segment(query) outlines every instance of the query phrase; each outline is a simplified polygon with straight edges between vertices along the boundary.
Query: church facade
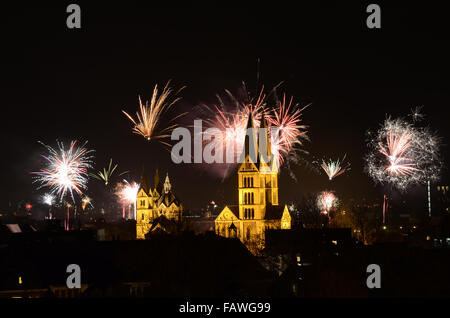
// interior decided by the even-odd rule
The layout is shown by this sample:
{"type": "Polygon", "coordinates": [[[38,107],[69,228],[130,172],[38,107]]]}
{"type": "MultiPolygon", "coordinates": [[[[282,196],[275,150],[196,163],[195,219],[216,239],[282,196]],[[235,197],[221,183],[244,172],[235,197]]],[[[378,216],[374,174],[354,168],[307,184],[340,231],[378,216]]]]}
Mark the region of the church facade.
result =
{"type": "MultiPolygon", "coordinates": [[[[252,132],[245,137],[244,154],[245,158],[238,168],[238,205],[230,205],[225,207],[215,220],[215,228],[216,234],[221,236],[238,238],[251,250],[264,248],[265,242],[265,231],[269,229],[291,229],[291,216],[286,205],[279,205],[278,198],[278,169],[275,160],[266,160],[271,157],[271,151],[268,133],[265,134],[267,149],[267,156],[262,156],[257,145],[255,130],[250,128],[254,128],[252,115],[250,113],[246,130],[252,132]],[[251,147],[256,155],[251,156],[251,147]]],[[[263,113],[260,127],[267,130],[267,122],[263,113]]]]}
{"type": "Polygon", "coordinates": [[[140,188],[137,194],[136,203],[136,235],[137,239],[145,239],[145,235],[149,232],[157,229],[158,225],[153,226],[154,221],[163,217],[168,220],[179,221],[182,216],[183,207],[179,199],[174,195],[168,173],[163,184],[160,183],[158,170],[156,170],[153,189],[149,188],[144,172],[142,176],[140,188]]]}

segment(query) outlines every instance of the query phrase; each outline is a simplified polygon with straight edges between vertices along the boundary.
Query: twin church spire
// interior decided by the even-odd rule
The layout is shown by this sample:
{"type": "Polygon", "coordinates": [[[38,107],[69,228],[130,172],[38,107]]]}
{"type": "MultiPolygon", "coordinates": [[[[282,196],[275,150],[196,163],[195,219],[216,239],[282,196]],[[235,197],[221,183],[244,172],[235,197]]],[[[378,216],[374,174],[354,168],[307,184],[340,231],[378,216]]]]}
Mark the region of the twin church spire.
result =
{"type": "Polygon", "coordinates": [[[253,115],[251,111],[249,113],[247,124],[244,147],[244,154],[245,162],[251,161],[257,164],[260,159],[267,163],[271,161],[272,154],[269,130],[267,120],[265,114],[264,107],[261,114],[260,129],[255,128],[253,115]],[[261,140],[261,136],[265,136],[263,140],[261,140]],[[264,154],[260,152],[264,150],[264,154]]]}

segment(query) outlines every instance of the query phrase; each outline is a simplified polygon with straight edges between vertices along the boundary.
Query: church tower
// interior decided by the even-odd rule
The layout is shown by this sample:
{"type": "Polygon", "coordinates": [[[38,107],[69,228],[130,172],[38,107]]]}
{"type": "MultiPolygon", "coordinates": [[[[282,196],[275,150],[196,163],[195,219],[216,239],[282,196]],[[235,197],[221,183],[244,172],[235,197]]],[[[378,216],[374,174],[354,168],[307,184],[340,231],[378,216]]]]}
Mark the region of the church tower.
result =
{"type": "Polygon", "coordinates": [[[247,129],[245,139],[245,143],[243,152],[244,160],[241,164],[238,170],[239,205],[239,217],[244,220],[259,219],[263,217],[261,213],[261,197],[259,191],[260,184],[259,172],[257,166],[258,163],[257,150],[258,149],[252,114],[250,113],[248,118],[247,129]]]}
{"type": "Polygon", "coordinates": [[[248,247],[251,252],[257,253],[265,246],[265,231],[269,229],[291,229],[291,217],[286,205],[280,206],[278,200],[278,168],[276,159],[272,153],[267,121],[263,109],[258,135],[254,126],[252,113],[250,112],[247,125],[244,148],[241,157],[242,162],[238,169],[238,205],[227,205],[217,217],[215,221],[215,230],[218,235],[229,237],[237,237],[248,247]]]}
{"type": "Polygon", "coordinates": [[[155,222],[156,219],[163,217],[168,220],[181,220],[183,207],[181,201],[177,198],[173,192],[172,186],[167,172],[164,184],[160,182],[158,170],[156,170],[154,178],[154,186],[153,190],[149,187],[144,169],[143,171],[140,188],[139,188],[136,200],[136,235],[137,239],[145,239],[146,234],[156,229],[155,222]]]}
{"type": "Polygon", "coordinates": [[[259,137],[264,137],[264,140],[259,144],[263,146],[261,152],[266,149],[265,153],[260,153],[260,176],[261,180],[260,183],[264,193],[264,204],[278,206],[278,169],[276,159],[271,150],[271,144],[268,126],[264,110],[262,111],[261,128],[262,128],[261,133],[265,135],[259,137]]]}
{"type": "Polygon", "coordinates": [[[152,191],[149,187],[144,168],[143,168],[142,172],[140,188],[139,188],[136,200],[136,234],[137,238],[142,239],[144,238],[146,232],[148,231],[149,225],[154,216],[153,210],[154,204],[153,196],[152,195],[152,191]]]}

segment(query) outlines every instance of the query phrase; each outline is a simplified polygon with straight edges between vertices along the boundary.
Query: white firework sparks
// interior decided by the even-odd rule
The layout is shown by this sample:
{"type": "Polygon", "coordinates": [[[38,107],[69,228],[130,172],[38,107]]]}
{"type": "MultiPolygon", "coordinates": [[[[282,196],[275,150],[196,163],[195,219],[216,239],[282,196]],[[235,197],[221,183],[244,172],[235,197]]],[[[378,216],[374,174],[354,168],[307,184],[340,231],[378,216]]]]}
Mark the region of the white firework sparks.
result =
{"type": "Polygon", "coordinates": [[[339,203],[339,201],[335,194],[331,191],[321,191],[317,196],[316,203],[318,208],[321,212],[323,214],[328,214],[332,209],[337,207],[339,203]]]}
{"type": "Polygon", "coordinates": [[[402,191],[404,191],[412,185],[425,184],[427,180],[434,181],[438,181],[442,165],[440,157],[440,139],[426,127],[416,127],[412,124],[402,119],[395,119],[387,118],[377,133],[368,132],[369,139],[368,142],[369,151],[365,158],[366,167],[366,171],[376,183],[388,184],[402,191]]]}
{"type": "Polygon", "coordinates": [[[39,188],[46,187],[50,189],[51,194],[57,194],[61,202],[68,192],[74,202],[74,191],[80,195],[87,189],[88,171],[92,166],[92,154],[93,150],[87,150],[84,143],[81,147],[77,147],[77,141],[72,141],[68,150],[65,148],[62,142],[57,142],[59,149],[55,149],[45,144],[41,143],[48,151],[50,155],[43,156],[47,161],[45,166],[38,172],[32,172],[35,176],[34,182],[39,183],[39,188]]]}

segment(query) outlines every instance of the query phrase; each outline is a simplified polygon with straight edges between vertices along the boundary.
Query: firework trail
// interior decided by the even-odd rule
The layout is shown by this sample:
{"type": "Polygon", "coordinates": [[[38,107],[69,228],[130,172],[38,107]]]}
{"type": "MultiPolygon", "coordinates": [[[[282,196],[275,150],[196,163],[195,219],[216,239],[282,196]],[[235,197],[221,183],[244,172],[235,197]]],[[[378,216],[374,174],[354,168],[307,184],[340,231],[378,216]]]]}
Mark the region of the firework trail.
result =
{"type": "Polygon", "coordinates": [[[347,171],[350,170],[350,163],[348,163],[344,166],[343,164],[345,160],[346,156],[345,154],[341,162],[339,158],[338,160],[334,161],[330,159],[326,162],[327,161],[323,160],[321,166],[327,175],[330,181],[331,180],[340,175],[341,175],[347,171]]]}
{"type": "Polygon", "coordinates": [[[332,209],[337,207],[339,203],[338,199],[333,192],[329,191],[322,191],[317,195],[316,204],[318,208],[321,212],[321,214],[329,214],[329,213],[332,209]]]}
{"type": "MultiPolygon", "coordinates": [[[[98,171],[95,175],[94,173],[88,174],[92,177],[96,179],[104,182],[105,186],[109,184],[111,178],[115,170],[118,166],[118,164],[113,165],[112,159],[111,158],[109,164],[108,168],[104,167],[102,172],[102,170],[98,171]]],[[[119,176],[120,176],[128,172],[129,171],[127,171],[120,173],[119,176]]]]}
{"type": "Polygon", "coordinates": [[[438,180],[442,166],[442,162],[440,158],[440,138],[433,133],[426,127],[416,127],[412,124],[400,118],[396,119],[387,118],[377,133],[368,132],[368,143],[369,151],[365,157],[365,170],[376,183],[388,184],[402,191],[413,185],[424,184],[429,180],[434,181],[438,180]]]}
{"type": "Polygon", "coordinates": [[[66,150],[62,142],[57,142],[58,149],[53,148],[40,142],[48,151],[50,155],[43,156],[47,162],[46,166],[38,172],[32,172],[35,176],[34,182],[39,184],[38,190],[43,187],[48,187],[52,194],[57,194],[61,200],[69,193],[74,202],[74,191],[80,195],[87,189],[88,169],[92,168],[92,154],[93,150],[87,150],[85,146],[87,142],[80,147],[77,146],[77,141],[72,141],[70,147],[66,150]]]}
{"type": "MultiPolygon", "coordinates": [[[[169,126],[159,129],[160,119],[173,105],[181,99],[180,97],[176,98],[171,102],[169,102],[169,97],[173,92],[169,86],[170,80],[163,89],[160,95],[158,97],[158,88],[155,84],[151,100],[143,104],[141,99],[139,96],[139,111],[135,113],[137,118],[136,120],[126,112],[122,110],[122,111],[134,125],[133,129],[133,133],[140,135],[147,139],[149,141],[153,139],[158,140],[163,144],[169,146],[171,145],[161,139],[169,137],[172,130],[177,127],[177,124],[170,124],[169,126]]],[[[173,122],[180,117],[185,115],[185,112],[170,119],[169,123],[173,122]]],[[[177,95],[185,87],[182,87],[174,94],[177,95]]]]}

